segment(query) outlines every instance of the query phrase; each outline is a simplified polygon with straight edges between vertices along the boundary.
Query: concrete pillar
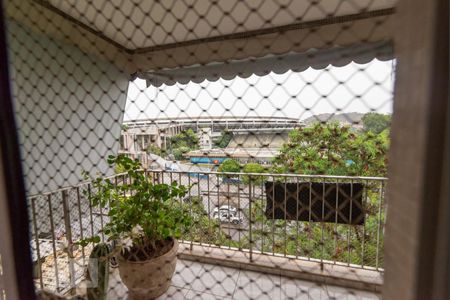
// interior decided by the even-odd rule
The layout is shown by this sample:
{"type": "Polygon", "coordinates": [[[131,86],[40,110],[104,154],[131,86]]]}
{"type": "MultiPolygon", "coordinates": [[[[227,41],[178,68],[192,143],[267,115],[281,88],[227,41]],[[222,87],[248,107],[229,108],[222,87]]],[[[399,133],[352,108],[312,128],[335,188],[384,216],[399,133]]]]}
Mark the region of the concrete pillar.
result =
{"type": "Polygon", "coordinates": [[[389,160],[389,180],[387,197],[388,205],[384,260],[385,269],[383,299],[409,299],[413,300],[428,299],[449,299],[449,273],[448,216],[441,214],[448,203],[448,147],[445,151],[449,114],[448,91],[449,71],[449,35],[448,0],[401,0],[396,10],[397,25],[394,43],[397,59],[397,68],[393,116],[391,134],[392,139],[389,160]]]}

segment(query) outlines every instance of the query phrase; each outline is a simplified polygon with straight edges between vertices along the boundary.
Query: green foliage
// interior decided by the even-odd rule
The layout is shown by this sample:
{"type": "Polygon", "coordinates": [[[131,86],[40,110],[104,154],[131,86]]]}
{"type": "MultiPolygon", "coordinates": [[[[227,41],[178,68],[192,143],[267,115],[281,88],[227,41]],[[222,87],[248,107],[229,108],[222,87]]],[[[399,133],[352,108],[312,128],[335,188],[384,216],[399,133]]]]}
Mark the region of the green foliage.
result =
{"type": "Polygon", "coordinates": [[[293,130],[289,133],[289,141],[283,145],[278,156],[274,160],[274,172],[281,173],[323,174],[332,175],[375,176],[386,176],[387,170],[387,153],[389,145],[389,133],[387,130],[378,135],[373,134],[372,132],[362,133],[354,132],[348,127],[333,123],[322,124],[318,123],[310,127],[300,128],[293,130]]]}
{"type": "Polygon", "coordinates": [[[166,150],[160,148],[155,145],[151,144],[149,144],[146,150],[147,153],[149,153],[157,155],[163,157],[166,155],[166,150]]]}
{"type": "MultiPolygon", "coordinates": [[[[178,184],[174,181],[171,185],[165,184],[153,184],[151,179],[141,169],[140,163],[120,154],[118,157],[108,156],[108,162],[111,166],[120,165],[127,173],[129,180],[116,185],[108,178],[98,178],[92,179],[92,187],[93,193],[88,196],[93,206],[104,208],[109,207],[109,221],[104,227],[103,231],[110,239],[121,242],[123,248],[136,247],[156,248],[156,243],[163,241],[170,237],[178,238],[191,223],[187,207],[177,200],[187,194],[187,187],[178,184]]],[[[83,244],[98,241],[98,236],[79,242],[83,244]]]]}
{"type": "MultiPolygon", "coordinates": [[[[257,163],[248,163],[244,166],[243,171],[245,173],[264,173],[266,172],[265,168],[261,165],[257,163]]],[[[247,184],[251,182],[253,184],[259,184],[264,181],[265,176],[247,175],[249,176],[245,175],[243,177],[243,182],[247,184]]]]}
{"type": "Polygon", "coordinates": [[[267,219],[265,214],[266,202],[265,198],[254,197],[252,202],[251,209],[247,208],[243,209],[241,214],[252,221],[252,236],[251,241],[248,231],[243,231],[238,241],[233,241],[226,235],[227,229],[220,226],[220,221],[209,218],[203,206],[201,201],[192,201],[191,213],[193,220],[190,230],[185,232],[183,239],[220,246],[227,246],[242,249],[252,249],[257,252],[261,251],[268,253],[284,254],[297,257],[301,256],[346,263],[377,267],[383,267],[383,252],[384,234],[381,226],[384,222],[384,210],[379,211],[379,186],[368,184],[367,189],[366,218],[364,226],[355,226],[340,224],[267,219]]]}
{"type": "Polygon", "coordinates": [[[232,139],[233,137],[233,133],[227,130],[225,130],[221,132],[221,136],[219,138],[215,143],[217,147],[222,148],[226,148],[232,139]]]}
{"type": "Polygon", "coordinates": [[[389,128],[391,120],[391,116],[377,113],[367,113],[362,117],[363,127],[365,132],[369,132],[370,131],[376,134],[378,134],[389,128]]]}
{"type": "Polygon", "coordinates": [[[128,128],[129,129],[128,125],[124,124],[122,124],[121,127],[122,130],[126,132],[127,132],[128,128]]]}
{"type": "Polygon", "coordinates": [[[183,147],[176,148],[172,150],[172,154],[173,154],[175,159],[177,160],[181,160],[185,158],[185,154],[190,151],[191,151],[191,149],[187,147],[181,146],[183,147]]]}
{"type": "Polygon", "coordinates": [[[121,174],[126,172],[125,168],[121,165],[115,165],[114,170],[116,175],[117,174],[121,174]]]}
{"type": "Polygon", "coordinates": [[[188,230],[185,231],[182,238],[190,241],[210,244],[223,245],[227,244],[227,237],[220,228],[220,221],[210,218],[204,207],[201,197],[197,196],[191,196],[191,202],[189,205],[189,212],[192,218],[192,223],[188,230]]]}
{"type": "MultiPolygon", "coordinates": [[[[342,224],[278,220],[267,219],[264,213],[266,205],[266,199],[256,199],[252,202],[251,215],[254,225],[252,240],[254,249],[265,252],[308,257],[314,258],[368,266],[383,266],[383,258],[382,253],[384,237],[379,228],[378,218],[380,217],[380,223],[384,223],[384,213],[378,213],[378,191],[376,187],[368,186],[368,202],[366,208],[366,218],[364,226],[353,226],[342,224]],[[379,246],[377,252],[377,242],[379,246]]],[[[248,241],[243,241],[242,248],[250,247],[248,241]]],[[[245,215],[249,216],[250,212],[248,210],[245,215]]]]}
{"type": "Polygon", "coordinates": [[[170,143],[173,154],[176,160],[181,160],[185,158],[185,154],[189,151],[199,149],[199,139],[195,133],[192,129],[188,129],[183,131],[180,133],[170,138],[170,143]]]}
{"type": "Polygon", "coordinates": [[[187,129],[189,130],[184,130],[178,134],[170,138],[170,141],[172,148],[176,148],[185,147],[192,149],[197,149],[199,145],[199,140],[197,136],[193,130],[191,129],[187,129]]]}
{"type": "Polygon", "coordinates": [[[241,167],[238,161],[237,161],[233,159],[225,159],[218,168],[218,172],[232,172],[234,173],[239,172],[241,171],[241,167]]]}

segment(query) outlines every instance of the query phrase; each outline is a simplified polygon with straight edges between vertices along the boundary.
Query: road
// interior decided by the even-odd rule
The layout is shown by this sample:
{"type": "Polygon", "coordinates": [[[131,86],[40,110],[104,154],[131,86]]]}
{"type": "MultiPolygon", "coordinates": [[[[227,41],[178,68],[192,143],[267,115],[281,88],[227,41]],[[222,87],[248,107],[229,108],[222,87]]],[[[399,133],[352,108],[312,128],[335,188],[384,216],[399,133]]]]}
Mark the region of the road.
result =
{"type": "MultiPolygon", "coordinates": [[[[171,176],[166,174],[163,179],[163,183],[170,184],[173,180],[185,185],[193,185],[190,190],[188,196],[196,196],[201,195],[204,209],[212,220],[214,208],[224,205],[230,205],[237,208],[237,215],[242,218],[242,223],[238,225],[222,222],[220,226],[224,233],[229,236],[234,241],[240,241],[243,237],[248,235],[249,227],[249,222],[247,215],[249,208],[249,186],[244,184],[238,184],[222,183],[220,177],[213,175],[203,177],[197,173],[185,174],[175,173],[171,176]]],[[[255,195],[252,199],[264,197],[262,188],[258,186],[253,189],[252,194],[255,195]]],[[[253,224],[253,229],[257,228],[258,224],[253,224]]]]}

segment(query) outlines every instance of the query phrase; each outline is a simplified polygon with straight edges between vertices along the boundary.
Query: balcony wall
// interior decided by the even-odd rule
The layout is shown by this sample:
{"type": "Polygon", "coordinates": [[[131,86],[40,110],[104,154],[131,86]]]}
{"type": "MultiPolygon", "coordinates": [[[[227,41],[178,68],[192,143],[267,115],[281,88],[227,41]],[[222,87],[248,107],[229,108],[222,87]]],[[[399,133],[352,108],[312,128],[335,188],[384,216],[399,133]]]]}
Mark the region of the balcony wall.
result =
{"type": "Polygon", "coordinates": [[[54,190],[64,186],[77,185],[81,180],[81,172],[94,170],[109,173],[108,166],[103,158],[109,153],[118,151],[120,131],[129,80],[129,76],[119,70],[112,64],[96,57],[84,53],[80,49],[35,32],[31,28],[9,19],[7,26],[9,43],[8,47],[10,63],[12,88],[20,139],[27,192],[31,194],[54,190]]]}

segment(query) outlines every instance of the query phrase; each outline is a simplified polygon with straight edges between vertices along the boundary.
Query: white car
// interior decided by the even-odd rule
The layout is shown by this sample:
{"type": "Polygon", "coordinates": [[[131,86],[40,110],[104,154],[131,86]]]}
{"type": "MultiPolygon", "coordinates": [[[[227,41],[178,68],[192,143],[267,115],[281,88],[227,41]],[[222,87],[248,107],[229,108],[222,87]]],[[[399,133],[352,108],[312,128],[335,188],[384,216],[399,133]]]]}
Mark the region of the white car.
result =
{"type": "Polygon", "coordinates": [[[213,213],[213,214],[217,214],[220,210],[221,213],[226,212],[228,212],[232,214],[236,214],[237,212],[237,208],[233,206],[229,205],[222,205],[222,206],[214,208],[213,213]]]}
{"type": "Polygon", "coordinates": [[[212,218],[220,220],[220,222],[227,223],[231,223],[237,225],[241,223],[242,223],[242,218],[239,217],[235,214],[230,213],[226,212],[222,212],[218,213],[214,213],[212,218]]]}

